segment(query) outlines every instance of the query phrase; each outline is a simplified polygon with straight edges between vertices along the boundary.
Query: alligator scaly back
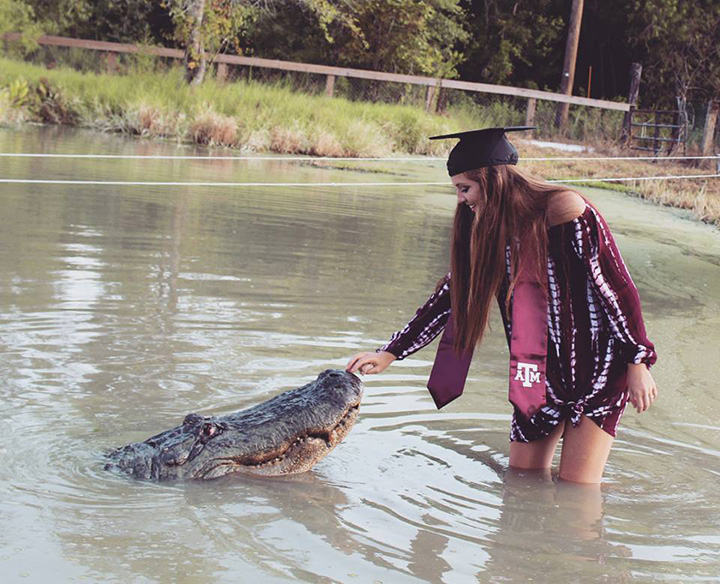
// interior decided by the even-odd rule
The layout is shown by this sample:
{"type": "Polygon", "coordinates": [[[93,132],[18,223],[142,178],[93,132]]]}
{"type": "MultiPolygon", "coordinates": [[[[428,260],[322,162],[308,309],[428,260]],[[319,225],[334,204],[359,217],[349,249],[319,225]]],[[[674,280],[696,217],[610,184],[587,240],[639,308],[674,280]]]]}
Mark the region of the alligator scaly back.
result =
{"type": "Polygon", "coordinates": [[[363,392],[363,382],[354,374],[341,370],[326,370],[319,374],[316,380],[301,387],[289,390],[253,407],[226,416],[206,417],[193,413],[186,416],[182,424],[139,443],[133,443],[108,453],[105,469],[117,469],[139,479],[153,480],[212,479],[234,472],[266,476],[273,476],[304,472],[311,468],[345,438],[355,424],[363,392]]]}

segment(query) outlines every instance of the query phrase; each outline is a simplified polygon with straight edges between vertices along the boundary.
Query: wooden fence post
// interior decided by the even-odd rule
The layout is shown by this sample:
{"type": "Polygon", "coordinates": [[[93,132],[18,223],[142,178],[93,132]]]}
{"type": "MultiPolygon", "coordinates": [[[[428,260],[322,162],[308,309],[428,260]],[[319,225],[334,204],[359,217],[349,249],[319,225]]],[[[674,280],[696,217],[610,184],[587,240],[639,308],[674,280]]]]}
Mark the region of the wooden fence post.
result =
{"type": "Polygon", "coordinates": [[[326,88],[325,92],[328,97],[333,97],[334,93],[335,77],[337,76],[329,74],[326,78],[326,88]]]}
{"type": "Polygon", "coordinates": [[[630,82],[630,87],[628,97],[628,103],[630,106],[630,110],[625,113],[621,137],[621,143],[625,145],[629,143],[632,130],[631,123],[633,110],[635,110],[637,105],[642,70],[642,66],[638,63],[631,63],[630,82]]]}
{"type": "Polygon", "coordinates": [[[216,78],[217,82],[221,84],[225,82],[227,78],[228,72],[228,65],[225,63],[218,63],[217,67],[216,78]]]}
{"type": "Polygon", "coordinates": [[[435,87],[434,85],[428,85],[426,91],[426,100],[425,109],[427,112],[434,111],[435,108],[432,106],[434,105],[435,87]]]}
{"type": "MultiPolygon", "coordinates": [[[[702,140],[702,156],[710,156],[715,154],[715,140],[714,140],[720,108],[720,100],[710,99],[708,103],[704,129],[702,140]]],[[[712,164],[713,160],[709,162],[712,164]]]]}
{"type": "Polygon", "coordinates": [[[117,54],[114,52],[107,52],[106,59],[106,71],[109,73],[114,73],[117,69],[117,54]]]}
{"type": "Polygon", "coordinates": [[[653,155],[657,156],[659,151],[662,149],[662,145],[659,140],[660,136],[660,123],[658,110],[654,112],[654,124],[653,147],[653,155]]]}
{"type": "Polygon", "coordinates": [[[437,90],[436,105],[436,113],[440,113],[445,111],[447,105],[448,99],[448,89],[441,85],[437,90]]]}
{"type": "Polygon", "coordinates": [[[434,96],[435,90],[434,86],[428,85],[426,89],[426,98],[425,109],[427,112],[431,111],[433,103],[434,96]]]}
{"type": "MultiPolygon", "coordinates": [[[[525,126],[533,126],[535,121],[536,108],[537,104],[537,99],[533,98],[529,98],[527,104],[525,126]]],[[[527,136],[532,137],[533,132],[531,130],[527,136]]]]}

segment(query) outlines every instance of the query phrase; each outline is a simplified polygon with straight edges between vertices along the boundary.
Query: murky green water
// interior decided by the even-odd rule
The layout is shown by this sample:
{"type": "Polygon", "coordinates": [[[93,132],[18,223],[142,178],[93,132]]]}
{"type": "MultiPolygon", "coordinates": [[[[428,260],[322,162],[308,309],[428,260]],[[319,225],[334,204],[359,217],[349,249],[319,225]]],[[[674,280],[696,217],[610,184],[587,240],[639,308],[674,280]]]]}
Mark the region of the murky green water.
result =
{"type": "MultiPolygon", "coordinates": [[[[451,188],[248,188],[0,185],[0,390],[4,414],[0,430],[0,566],[3,582],[115,581],[120,582],[526,582],[717,582],[720,577],[720,434],[717,409],[720,350],[720,235],[710,228],[687,220],[681,212],[658,208],[610,191],[585,191],[607,217],[641,294],[648,331],[661,357],[653,372],[661,392],[657,403],[643,415],[627,408],[609,459],[601,492],[508,472],[510,406],[506,386],[507,351],[499,319],[474,361],[465,395],[438,413],[425,388],[436,344],[374,376],[368,376],[359,422],[344,443],[306,475],[269,480],[230,477],[202,484],[148,485],[103,471],[99,455],[107,448],[142,439],[178,423],[188,411],[218,414],[242,409],[311,380],[326,367],[342,368],[353,353],[376,348],[409,319],[447,268],[449,227],[455,203],[451,188]]],[[[107,160],[0,159],[2,177],[122,180],[228,181],[331,181],[444,180],[442,165],[398,166],[396,175],[323,169],[294,163],[107,160]]],[[[2,130],[0,152],[90,152],[136,154],[189,154],[190,149],[79,132],[2,130]]]]}

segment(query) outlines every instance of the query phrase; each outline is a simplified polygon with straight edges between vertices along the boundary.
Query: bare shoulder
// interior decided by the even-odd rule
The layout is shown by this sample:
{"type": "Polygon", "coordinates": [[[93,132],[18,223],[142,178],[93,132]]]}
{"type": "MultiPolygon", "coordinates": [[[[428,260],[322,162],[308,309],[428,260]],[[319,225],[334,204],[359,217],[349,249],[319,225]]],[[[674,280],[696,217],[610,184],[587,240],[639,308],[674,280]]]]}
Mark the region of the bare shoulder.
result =
{"type": "Polygon", "coordinates": [[[577,193],[573,191],[561,191],[550,196],[548,203],[548,224],[551,226],[568,222],[573,220],[584,213],[586,206],[585,200],[577,193]]]}

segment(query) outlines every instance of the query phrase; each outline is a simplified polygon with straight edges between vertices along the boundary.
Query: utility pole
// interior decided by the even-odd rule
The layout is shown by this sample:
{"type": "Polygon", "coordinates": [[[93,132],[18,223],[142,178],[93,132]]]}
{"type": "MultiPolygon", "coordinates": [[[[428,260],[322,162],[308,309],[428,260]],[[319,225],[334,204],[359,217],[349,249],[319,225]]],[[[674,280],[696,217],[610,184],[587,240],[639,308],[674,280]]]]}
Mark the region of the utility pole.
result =
{"type": "MultiPolygon", "coordinates": [[[[559,93],[566,95],[571,95],[574,81],[575,68],[579,39],[583,10],[584,0],[573,0],[566,44],[565,57],[562,76],[559,93]]],[[[569,103],[558,103],[556,115],[556,127],[561,130],[564,130],[568,119],[569,103]]]]}

